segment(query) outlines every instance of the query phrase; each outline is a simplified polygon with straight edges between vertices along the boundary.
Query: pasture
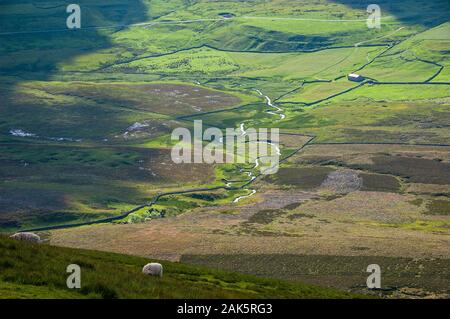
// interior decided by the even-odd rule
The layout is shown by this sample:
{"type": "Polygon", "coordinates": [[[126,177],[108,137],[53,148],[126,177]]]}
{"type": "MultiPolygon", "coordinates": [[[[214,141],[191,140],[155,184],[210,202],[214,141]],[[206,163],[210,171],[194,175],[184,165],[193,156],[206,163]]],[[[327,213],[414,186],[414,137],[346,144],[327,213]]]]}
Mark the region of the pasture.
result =
{"type": "MultiPolygon", "coordinates": [[[[386,282],[396,288],[382,297],[443,297],[447,280],[450,181],[449,132],[449,3],[445,0],[379,0],[382,11],[381,30],[366,27],[367,3],[355,0],[204,1],[160,0],[105,1],[79,0],[83,13],[83,29],[67,31],[65,7],[53,1],[35,3],[6,1],[0,4],[0,231],[7,231],[96,221],[110,217],[124,217],[114,222],[59,230],[41,233],[54,245],[109,251],[228,268],[231,261],[241,258],[241,271],[259,275],[269,274],[263,263],[282,262],[286,269],[279,278],[305,281],[361,292],[363,263],[379,262],[390,271],[386,282]],[[218,128],[280,128],[282,163],[277,175],[248,180],[257,170],[254,163],[243,165],[175,165],[170,158],[171,132],[178,127],[192,128],[193,119],[218,128]],[[360,84],[347,80],[348,73],[358,73],[365,78],[360,84]],[[151,207],[144,206],[164,192],[151,207]],[[122,213],[140,207],[127,217],[122,213]]],[[[89,275],[89,288],[79,295],[62,290],[52,273],[71,252],[93,269],[106,270],[103,258],[120,269],[129,269],[145,259],[43,246],[39,259],[38,279],[17,270],[36,248],[0,239],[0,245],[9,259],[0,265],[9,275],[0,278],[0,290],[9,296],[106,297],[137,297],[118,281],[130,283],[146,297],[269,297],[350,296],[234,274],[229,275],[167,263],[173,274],[158,288],[148,288],[148,282],[135,273],[106,272],[104,279],[89,275]],[[61,260],[44,268],[44,254],[62,254],[61,260]],[[280,292],[267,289],[267,284],[278,285],[280,292]],[[103,285],[106,280],[114,282],[111,287],[103,285]]]]}

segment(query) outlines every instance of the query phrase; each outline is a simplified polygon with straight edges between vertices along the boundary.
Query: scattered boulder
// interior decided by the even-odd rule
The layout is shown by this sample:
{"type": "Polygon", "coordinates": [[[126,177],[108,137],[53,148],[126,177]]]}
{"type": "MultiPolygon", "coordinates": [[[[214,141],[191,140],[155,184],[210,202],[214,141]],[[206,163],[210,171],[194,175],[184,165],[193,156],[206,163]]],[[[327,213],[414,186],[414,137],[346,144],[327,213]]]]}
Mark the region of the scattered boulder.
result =
{"type": "Polygon", "coordinates": [[[40,242],[41,240],[40,236],[37,235],[37,234],[29,232],[20,232],[18,233],[13,234],[15,235],[9,236],[12,238],[18,240],[33,242],[40,242]]]}
{"type": "Polygon", "coordinates": [[[149,263],[143,267],[142,272],[147,275],[163,277],[163,267],[161,264],[157,263],[149,263]]]}

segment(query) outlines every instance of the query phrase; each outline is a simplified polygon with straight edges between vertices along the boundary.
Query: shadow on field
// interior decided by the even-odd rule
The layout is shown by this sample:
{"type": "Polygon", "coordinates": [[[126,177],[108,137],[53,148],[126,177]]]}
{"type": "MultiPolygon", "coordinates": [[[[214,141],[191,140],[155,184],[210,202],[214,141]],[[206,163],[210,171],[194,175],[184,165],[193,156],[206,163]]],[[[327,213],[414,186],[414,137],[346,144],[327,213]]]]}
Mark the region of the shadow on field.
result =
{"type": "MultiPolygon", "coordinates": [[[[7,144],[14,140],[9,130],[18,129],[48,136],[54,138],[67,138],[83,134],[82,130],[75,131],[74,127],[93,129],[102,125],[100,119],[107,117],[109,125],[126,126],[123,113],[93,106],[102,105],[48,92],[45,86],[40,90],[24,88],[27,81],[50,81],[57,73],[59,64],[90,53],[111,49],[114,45],[110,39],[110,34],[128,25],[149,20],[148,9],[141,0],[116,1],[104,0],[80,0],[74,1],[81,6],[81,30],[69,30],[66,25],[68,14],[65,9],[70,2],[47,0],[0,0],[0,118],[0,141],[7,144]]],[[[129,170],[131,159],[116,154],[125,153],[110,151],[105,158],[110,163],[102,164],[102,155],[94,149],[85,152],[77,148],[63,147],[57,150],[41,146],[38,153],[34,152],[35,147],[28,145],[18,146],[13,144],[9,147],[2,144],[0,150],[0,175],[3,181],[9,177],[12,185],[0,185],[0,228],[20,228],[23,223],[54,223],[76,220],[80,218],[97,218],[115,214],[106,204],[127,200],[139,202],[146,200],[143,194],[129,187],[120,187],[111,175],[121,173],[121,178],[129,170]],[[94,203],[101,212],[85,216],[68,212],[68,201],[77,196],[81,197],[90,204],[94,203]],[[19,185],[34,178],[33,185],[19,185]],[[49,182],[54,184],[46,188],[41,185],[49,182]],[[94,189],[104,197],[95,196],[94,189]],[[110,167],[117,164],[125,167],[110,167]],[[73,160],[68,160],[73,155],[73,160]]]]}
{"type": "Polygon", "coordinates": [[[371,0],[329,0],[329,1],[345,5],[354,9],[359,9],[365,11],[368,5],[372,4],[376,4],[380,6],[383,15],[393,15],[404,24],[419,25],[426,27],[434,27],[447,21],[448,21],[448,12],[450,12],[450,2],[447,0],[398,0],[394,1],[390,0],[379,0],[375,1],[371,0]]]}
{"type": "Polygon", "coordinates": [[[79,55],[87,54],[97,50],[110,48],[113,46],[108,36],[108,31],[117,31],[127,25],[148,20],[147,9],[141,0],[132,0],[120,2],[83,0],[77,1],[81,9],[81,29],[69,30],[66,25],[66,20],[69,15],[66,11],[66,4],[59,1],[33,1],[22,0],[18,1],[1,1],[0,28],[0,50],[3,62],[7,59],[13,59],[15,63],[10,67],[2,63],[1,74],[11,75],[26,71],[28,76],[41,80],[48,79],[56,69],[60,62],[67,61],[79,55]]]}
{"type": "MultiPolygon", "coordinates": [[[[107,50],[107,54],[116,54],[111,50],[114,46],[110,39],[110,35],[130,24],[148,21],[148,10],[141,0],[117,1],[107,1],[79,0],[75,2],[81,7],[81,29],[71,30],[66,27],[66,20],[70,14],[65,11],[70,2],[39,0],[35,1],[27,0],[8,1],[0,0],[0,75],[2,79],[0,83],[1,118],[9,120],[0,122],[0,135],[10,137],[9,130],[19,128],[24,130],[31,129],[33,125],[50,128],[58,126],[62,128],[61,137],[69,134],[63,130],[67,124],[91,119],[101,115],[95,108],[89,107],[82,102],[73,103],[68,107],[60,107],[69,103],[60,102],[67,97],[52,94],[43,90],[36,91],[21,88],[17,85],[31,81],[44,81],[54,78],[61,64],[81,56],[107,50]],[[25,124],[25,127],[11,127],[16,123],[25,124]]],[[[120,116],[112,112],[106,112],[110,123],[120,122],[120,116]]]]}

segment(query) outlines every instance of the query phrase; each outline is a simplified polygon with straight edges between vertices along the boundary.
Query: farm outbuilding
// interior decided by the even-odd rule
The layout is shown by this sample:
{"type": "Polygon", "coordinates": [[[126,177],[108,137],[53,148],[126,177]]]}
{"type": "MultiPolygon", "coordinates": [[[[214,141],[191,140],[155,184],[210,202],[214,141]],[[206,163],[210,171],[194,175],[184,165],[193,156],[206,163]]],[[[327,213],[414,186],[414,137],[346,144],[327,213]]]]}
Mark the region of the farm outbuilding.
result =
{"type": "Polygon", "coordinates": [[[360,75],[353,73],[352,73],[348,75],[348,80],[356,82],[360,82],[364,80],[364,77],[360,75]]]}

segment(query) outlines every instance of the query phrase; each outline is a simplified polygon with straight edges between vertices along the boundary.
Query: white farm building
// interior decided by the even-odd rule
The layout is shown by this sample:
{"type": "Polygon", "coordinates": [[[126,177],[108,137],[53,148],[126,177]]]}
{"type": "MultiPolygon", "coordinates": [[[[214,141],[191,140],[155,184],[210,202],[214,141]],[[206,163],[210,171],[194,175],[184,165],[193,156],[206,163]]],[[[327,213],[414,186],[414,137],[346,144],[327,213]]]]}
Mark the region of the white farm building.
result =
{"type": "Polygon", "coordinates": [[[348,80],[356,82],[360,82],[364,80],[364,77],[360,75],[353,73],[352,73],[348,75],[348,80]]]}

